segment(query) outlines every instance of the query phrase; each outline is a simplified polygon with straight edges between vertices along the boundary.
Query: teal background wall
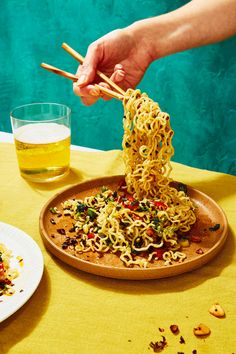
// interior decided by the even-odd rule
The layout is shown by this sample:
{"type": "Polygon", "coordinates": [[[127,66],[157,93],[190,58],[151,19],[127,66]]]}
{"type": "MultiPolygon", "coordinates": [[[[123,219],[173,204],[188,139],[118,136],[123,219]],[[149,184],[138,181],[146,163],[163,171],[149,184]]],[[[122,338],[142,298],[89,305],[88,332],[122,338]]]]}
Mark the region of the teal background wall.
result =
{"type": "MultiPolygon", "coordinates": [[[[47,101],[64,103],[72,107],[72,143],[105,150],[121,148],[123,107],[119,101],[105,102],[101,100],[91,107],[86,107],[81,104],[80,99],[73,94],[71,82],[41,69],[38,65],[43,61],[75,73],[78,64],[61,47],[61,42],[66,42],[84,55],[90,43],[107,32],[117,28],[126,26],[137,20],[171,11],[188,2],[178,0],[174,1],[138,0],[39,0],[0,0],[0,130],[10,132],[9,112],[15,106],[32,102],[47,101]]],[[[163,58],[152,64],[138,88],[147,92],[150,97],[159,102],[162,109],[170,113],[172,126],[175,131],[174,141],[175,155],[173,160],[196,167],[236,174],[236,102],[235,98],[236,80],[236,62],[235,58],[236,38],[232,38],[221,43],[191,50],[163,58]]]]}

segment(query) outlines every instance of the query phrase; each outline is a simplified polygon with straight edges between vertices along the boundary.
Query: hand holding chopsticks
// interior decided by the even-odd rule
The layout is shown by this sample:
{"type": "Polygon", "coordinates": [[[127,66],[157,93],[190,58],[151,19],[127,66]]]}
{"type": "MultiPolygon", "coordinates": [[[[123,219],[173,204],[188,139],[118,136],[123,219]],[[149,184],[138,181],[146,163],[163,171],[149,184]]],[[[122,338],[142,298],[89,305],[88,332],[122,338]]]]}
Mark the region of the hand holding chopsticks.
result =
{"type": "MultiPolygon", "coordinates": [[[[109,78],[104,74],[98,70],[97,71],[97,75],[112,87],[117,91],[123,95],[124,95],[125,91],[123,90],[117,85],[109,78]]],[[[63,43],[62,46],[62,48],[66,51],[82,64],[84,60],[84,57],[83,57],[68,45],[69,44],[63,43]]]]}
{"type": "MultiPolygon", "coordinates": [[[[97,88],[104,93],[109,96],[120,100],[123,100],[125,91],[124,91],[109,78],[104,74],[99,71],[97,71],[97,75],[101,78],[112,87],[115,91],[111,90],[100,85],[95,84],[96,89],[97,88]]],[[[48,64],[42,62],[41,67],[54,73],[69,79],[75,82],[78,80],[78,77],[75,75],[48,64]]],[[[77,60],[82,64],[84,60],[84,57],[75,51],[75,50],[65,43],[64,44],[63,42],[62,47],[64,49],[77,60]]]]}

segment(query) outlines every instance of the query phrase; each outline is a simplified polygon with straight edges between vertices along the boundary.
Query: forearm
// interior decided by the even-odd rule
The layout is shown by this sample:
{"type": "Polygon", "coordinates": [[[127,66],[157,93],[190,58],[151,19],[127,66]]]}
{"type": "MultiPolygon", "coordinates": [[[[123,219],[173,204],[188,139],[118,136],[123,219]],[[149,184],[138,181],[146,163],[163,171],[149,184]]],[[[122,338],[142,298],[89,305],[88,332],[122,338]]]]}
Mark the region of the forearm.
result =
{"type": "Polygon", "coordinates": [[[161,57],[188,49],[221,41],[236,34],[236,0],[193,0],[184,6],[170,13],[136,22],[127,28],[131,34],[136,38],[138,46],[143,45],[149,51],[152,56],[153,60],[157,59],[161,57]]]}

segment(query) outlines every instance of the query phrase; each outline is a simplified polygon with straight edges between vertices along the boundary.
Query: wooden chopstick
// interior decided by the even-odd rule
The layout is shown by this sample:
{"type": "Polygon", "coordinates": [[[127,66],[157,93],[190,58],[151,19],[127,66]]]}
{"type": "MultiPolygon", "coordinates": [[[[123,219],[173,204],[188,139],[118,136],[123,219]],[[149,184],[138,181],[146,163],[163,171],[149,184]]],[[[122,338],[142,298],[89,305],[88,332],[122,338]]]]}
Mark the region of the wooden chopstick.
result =
{"type": "MultiPolygon", "coordinates": [[[[117,85],[109,78],[104,74],[101,71],[97,70],[96,74],[112,87],[117,91],[123,95],[125,94],[125,91],[122,89],[117,85]]],[[[84,57],[80,54],[77,52],[66,43],[63,43],[62,46],[62,48],[66,51],[77,60],[82,64],[84,60],[84,57]]]]}
{"type": "MultiPolygon", "coordinates": [[[[75,82],[78,80],[78,77],[75,75],[60,69],[56,67],[45,63],[41,63],[40,66],[43,68],[56,74],[62,76],[71,80],[75,82]]],[[[123,100],[123,95],[104,87],[96,84],[95,87],[99,88],[100,91],[111,97],[121,100],[123,100]]]]}
{"type": "Polygon", "coordinates": [[[77,81],[78,79],[79,78],[75,76],[75,75],[60,69],[51,65],[45,63],[41,63],[40,66],[43,68],[56,74],[67,78],[73,81],[77,81]]]}

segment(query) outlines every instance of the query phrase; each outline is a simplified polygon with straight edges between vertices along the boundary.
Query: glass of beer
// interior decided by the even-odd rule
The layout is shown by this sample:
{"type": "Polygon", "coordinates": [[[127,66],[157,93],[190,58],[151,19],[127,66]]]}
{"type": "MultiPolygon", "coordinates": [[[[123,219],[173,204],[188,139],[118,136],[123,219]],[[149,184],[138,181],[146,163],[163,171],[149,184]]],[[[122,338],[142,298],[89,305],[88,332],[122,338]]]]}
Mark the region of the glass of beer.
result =
{"type": "Polygon", "coordinates": [[[71,109],[63,104],[51,103],[34,103],[21,106],[13,109],[10,115],[16,150],[19,167],[22,177],[30,181],[37,182],[48,182],[60,179],[69,172],[70,158],[70,140],[71,135],[70,122],[71,109]]]}

